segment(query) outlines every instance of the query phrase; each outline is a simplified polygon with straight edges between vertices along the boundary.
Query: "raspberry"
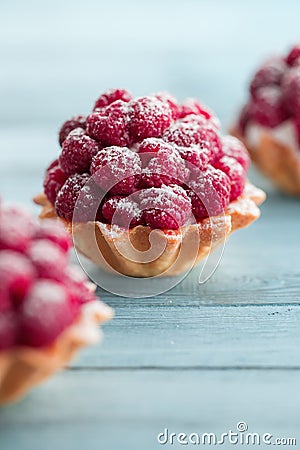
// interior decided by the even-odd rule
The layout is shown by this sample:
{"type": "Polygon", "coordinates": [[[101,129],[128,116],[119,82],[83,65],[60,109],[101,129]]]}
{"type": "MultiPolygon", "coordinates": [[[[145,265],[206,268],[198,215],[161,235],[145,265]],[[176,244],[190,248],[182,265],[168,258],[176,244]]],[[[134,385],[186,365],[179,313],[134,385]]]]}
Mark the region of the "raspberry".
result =
{"type": "Polygon", "coordinates": [[[21,344],[33,347],[41,347],[50,345],[58,336],[61,332],[73,322],[75,314],[66,288],[62,285],[50,280],[39,280],[32,288],[25,299],[20,310],[20,336],[21,344]]]}
{"type": "Polygon", "coordinates": [[[74,266],[69,266],[66,272],[66,278],[65,280],[71,301],[75,308],[79,305],[85,303],[96,300],[97,298],[93,290],[90,289],[90,283],[83,271],[78,268],[80,267],[74,266]]]}
{"type": "Polygon", "coordinates": [[[30,247],[27,253],[29,257],[34,265],[40,278],[52,279],[57,280],[62,280],[64,276],[64,272],[67,266],[67,257],[66,253],[61,250],[58,246],[54,244],[50,241],[45,239],[39,239],[32,242],[30,247]]]}
{"type": "Polygon", "coordinates": [[[182,185],[189,179],[189,171],[186,167],[184,161],[181,157],[178,151],[171,147],[161,148],[151,160],[143,171],[140,183],[141,187],[160,187],[163,185],[175,184],[182,185]]]}
{"type": "Polygon", "coordinates": [[[196,168],[204,170],[213,158],[212,150],[207,147],[202,147],[199,145],[192,145],[189,147],[178,147],[179,152],[182,158],[192,165],[191,169],[192,168],[196,168]]]}
{"type": "Polygon", "coordinates": [[[255,75],[250,85],[250,90],[251,94],[255,99],[258,89],[263,87],[270,86],[279,86],[281,82],[283,76],[286,69],[286,65],[284,61],[280,58],[274,58],[269,61],[260,68],[255,75]]]}
{"type": "Polygon", "coordinates": [[[91,177],[88,182],[82,189],[77,199],[74,211],[73,218],[73,222],[85,222],[98,220],[99,214],[101,211],[103,199],[103,194],[100,189],[100,187],[96,184],[94,179],[91,177]]]}
{"type": "Polygon", "coordinates": [[[125,147],[123,148],[115,146],[112,146],[99,151],[93,158],[91,166],[91,173],[93,174],[95,182],[99,185],[102,190],[106,192],[110,190],[111,194],[124,195],[132,193],[139,180],[141,172],[141,161],[139,155],[125,147]]]}
{"type": "Polygon", "coordinates": [[[207,108],[199,103],[196,99],[192,98],[187,98],[179,107],[179,118],[183,118],[189,115],[193,114],[202,116],[206,119],[208,120],[212,118],[214,114],[207,108]]]}
{"type": "Polygon", "coordinates": [[[81,129],[85,130],[86,126],[86,117],[79,115],[73,117],[65,122],[62,126],[59,132],[59,142],[61,146],[68,135],[71,131],[77,128],[81,128],[81,129]]]}
{"type": "Polygon", "coordinates": [[[77,173],[88,173],[91,162],[92,157],[99,151],[99,144],[94,140],[85,134],[85,131],[79,128],[77,128],[70,132],[68,136],[65,140],[62,147],[62,151],[59,158],[59,163],[64,173],[68,176],[77,173]]]}
{"type": "Polygon", "coordinates": [[[295,116],[300,116],[300,66],[296,66],[298,67],[293,67],[287,71],[283,79],[282,84],[282,89],[283,101],[286,108],[289,113],[295,116]]]}
{"type": "Polygon", "coordinates": [[[93,113],[87,117],[87,131],[88,135],[100,142],[103,147],[110,146],[127,146],[131,144],[131,140],[129,135],[128,126],[129,115],[128,114],[128,104],[120,100],[117,100],[106,108],[102,110],[93,113]]]}
{"type": "Polygon", "coordinates": [[[0,310],[0,351],[8,349],[12,347],[16,344],[17,340],[17,323],[16,314],[12,311],[2,312],[2,314],[0,310]]]}
{"type": "Polygon", "coordinates": [[[287,118],[287,114],[283,106],[281,90],[275,86],[266,86],[268,87],[261,88],[256,92],[256,96],[251,105],[251,117],[258,123],[263,126],[273,128],[277,126],[281,123],[287,118]]]}
{"type": "Polygon", "coordinates": [[[103,204],[102,211],[104,217],[108,223],[112,223],[127,228],[131,228],[142,224],[142,212],[137,203],[133,199],[126,197],[115,196],[110,198],[103,204]]]}
{"type": "Polygon", "coordinates": [[[166,142],[159,138],[147,138],[142,141],[138,147],[138,152],[141,158],[142,164],[143,162],[143,167],[147,166],[148,163],[153,156],[159,151],[163,149],[164,149],[168,150],[172,152],[174,148],[175,147],[171,144],[166,142]]]}
{"type": "Polygon", "coordinates": [[[245,185],[246,179],[246,174],[244,169],[241,164],[232,158],[224,155],[221,159],[214,164],[216,168],[221,170],[229,177],[231,185],[230,201],[234,201],[243,193],[245,185]]]}
{"type": "Polygon", "coordinates": [[[248,152],[246,148],[242,142],[238,139],[232,136],[227,135],[222,138],[222,152],[224,156],[230,157],[234,159],[243,167],[245,171],[249,168],[250,164],[250,157],[248,152]]]}
{"type": "Polygon", "coordinates": [[[124,102],[129,102],[133,98],[131,93],[124,89],[109,89],[100,96],[97,100],[94,107],[94,110],[98,108],[104,108],[116,101],[118,100],[122,100],[124,102]]]}
{"type": "Polygon", "coordinates": [[[168,142],[174,143],[181,147],[189,147],[193,145],[198,145],[203,148],[207,148],[211,154],[217,156],[221,151],[221,141],[216,130],[210,124],[197,117],[197,120],[179,121],[173,125],[164,133],[163,138],[168,142]]]}
{"type": "Polygon", "coordinates": [[[143,211],[143,218],[148,226],[154,229],[177,229],[185,224],[189,219],[191,212],[191,203],[184,189],[176,185],[172,185],[168,186],[163,186],[159,188],[154,188],[146,189],[140,192],[140,206],[143,211]]]}
{"type": "Polygon", "coordinates": [[[209,166],[207,170],[198,174],[197,178],[189,182],[189,189],[187,192],[191,199],[193,213],[196,217],[201,219],[216,216],[222,213],[229,203],[230,199],[230,179],[225,173],[211,166],[209,166]]]}
{"type": "Polygon", "coordinates": [[[2,286],[0,286],[0,316],[1,314],[2,313],[8,311],[12,309],[11,299],[8,291],[6,290],[5,289],[4,285],[2,286]]]}
{"type": "Polygon", "coordinates": [[[291,49],[291,50],[286,58],[286,63],[290,66],[299,65],[300,61],[300,44],[299,44],[295,46],[291,49]]]}
{"type": "Polygon", "coordinates": [[[35,221],[30,214],[19,207],[15,206],[2,206],[0,214],[0,250],[5,249],[22,252],[26,251],[35,232],[37,226],[35,221]]]}
{"type": "Polygon", "coordinates": [[[0,282],[1,290],[8,293],[10,298],[15,305],[21,303],[24,297],[35,280],[36,274],[36,270],[28,258],[21,254],[10,250],[4,250],[0,252],[0,282]]]}
{"type": "Polygon", "coordinates": [[[177,101],[173,96],[166,92],[160,92],[153,95],[155,97],[164,103],[168,103],[169,107],[170,106],[172,113],[172,118],[175,120],[177,120],[178,116],[178,108],[179,106],[177,101]]]}
{"type": "Polygon", "coordinates": [[[129,127],[131,135],[135,141],[140,141],[149,137],[160,137],[163,133],[172,123],[172,110],[168,103],[164,103],[160,100],[158,98],[149,96],[150,97],[142,97],[130,102],[130,118],[129,127]]]}
{"type": "Polygon", "coordinates": [[[295,119],[295,125],[297,137],[299,145],[300,147],[300,115],[299,117],[295,119]]]}
{"type": "Polygon", "coordinates": [[[56,199],[55,204],[55,208],[57,213],[59,217],[63,218],[68,221],[72,221],[73,213],[75,205],[81,190],[91,177],[87,174],[76,174],[69,177],[59,192],[56,199]]]}
{"type": "Polygon", "coordinates": [[[44,220],[41,224],[36,233],[35,236],[36,239],[46,239],[52,242],[58,246],[63,252],[67,252],[72,244],[69,234],[66,233],[63,226],[61,224],[57,223],[52,220],[44,220]]]}
{"type": "Polygon", "coordinates": [[[67,175],[63,172],[59,164],[58,160],[55,160],[48,168],[46,171],[43,185],[45,194],[49,201],[54,205],[57,195],[57,194],[67,179],[67,175]]]}
{"type": "Polygon", "coordinates": [[[246,129],[247,126],[251,118],[251,104],[246,104],[242,109],[239,116],[238,123],[238,128],[242,135],[245,135],[246,129]]]}
{"type": "Polygon", "coordinates": [[[83,275],[75,275],[73,270],[67,266],[67,253],[69,246],[68,234],[61,225],[49,220],[40,225],[30,215],[15,207],[3,207],[0,203],[0,214],[1,238],[5,245],[0,247],[0,350],[21,345],[30,345],[37,347],[51,344],[64,329],[75,320],[83,302],[95,300],[95,294],[91,292],[87,278],[83,275]],[[19,228],[22,232],[22,240],[17,232],[19,228]],[[15,229],[6,227],[14,223],[15,229]]]}

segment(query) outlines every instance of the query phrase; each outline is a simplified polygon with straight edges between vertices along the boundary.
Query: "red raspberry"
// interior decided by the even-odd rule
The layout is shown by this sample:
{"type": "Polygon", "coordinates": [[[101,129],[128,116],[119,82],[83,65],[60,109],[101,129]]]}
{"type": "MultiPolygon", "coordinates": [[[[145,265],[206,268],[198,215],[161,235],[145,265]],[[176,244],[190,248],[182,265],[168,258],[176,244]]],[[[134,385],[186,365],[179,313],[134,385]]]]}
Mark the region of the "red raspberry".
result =
{"type": "Polygon", "coordinates": [[[191,199],[192,205],[192,209],[194,216],[201,219],[216,216],[222,214],[224,210],[228,205],[230,200],[230,192],[231,190],[229,177],[223,172],[211,166],[209,166],[207,170],[201,173],[199,171],[197,178],[189,182],[189,189],[187,192],[191,199]]]}
{"type": "Polygon", "coordinates": [[[264,64],[257,72],[254,77],[250,85],[250,91],[252,96],[255,97],[258,90],[263,87],[270,86],[279,86],[286,69],[286,65],[283,59],[279,58],[274,58],[264,64]]]}
{"type": "Polygon", "coordinates": [[[91,166],[91,172],[95,181],[103,191],[107,192],[110,190],[111,194],[124,195],[132,193],[139,180],[141,172],[141,161],[139,155],[125,147],[112,146],[99,151],[93,158],[91,166]]]}
{"type": "Polygon", "coordinates": [[[222,138],[222,155],[230,157],[236,160],[245,170],[245,171],[249,168],[250,164],[250,157],[248,152],[246,148],[242,142],[238,139],[232,136],[227,135],[222,138]]]}
{"type": "Polygon", "coordinates": [[[37,226],[35,221],[29,213],[21,208],[16,206],[2,206],[0,214],[0,250],[4,249],[13,250],[21,252],[25,252],[26,251],[35,232],[37,226]]]}
{"type": "Polygon", "coordinates": [[[230,178],[231,186],[230,201],[234,201],[243,193],[245,185],[246,179],[246,173],[242,165],[233,158],[226,156],[224,156],[213,165],[217,168],[221,170],[230,178]]]}
{"type": "Polygon", "coordinates": [[[300,61],[300,44],[298,44],[293,47],[286,58],[286,63],[290,66],[299,65],[300,61]]]}
{"type": "Polygon", "coordinates": [[[143,162],[143,167],[147,166],[148,163],[153,156],[159,151],[164,149],[169,151],[172,152],[174,148],[174,145],[166,142],[159,138],[148,138],[144,140],[139,144],[138,148],[138,152],[141,158],[142,164],[143,162]]]}
{"type": "Polygon", "coordinates": [[[69,177],[59,192],[56,199],[55,206],[56,211],[59,217],[63,218],[68,221],[72,221],[73,213],[75,206],[77,200],[79,196],[81,190],[88,181],[89,181],[90,177],[88,174],[76,174],[69,177]]]}
{"type": "Polygon", "coordinates": [[[109,89],[100,96],[97,100],[94,107],[94,110],[98,108],[104,108],[116,101],[118,100],[122,100],[123,102],[127,102],[131,101],[133,97],[131,93],[124,89],[109,89]]]}
{"type": "Polygon", "coordinates": [[[182,158],[192,165],[191,169],[196,168],[203,170],[205,169],[211,160],[213,160],[213,155],[211,149],[208,147],[202,147],[199,145],[192,145],[189,147],[178,147],[179,152],[182,158]]]}
{"type": "Polygon", "coordinates": [[[20,304],[35,280],[36,274],[36,270],[28,258],[21,254],[10,250],[4,250],[0,252],[0,290],[8,293],[11,300],[15,305],[20,304]]]}
{"type": "Polygon", "coordinates": [[[300,116],[300,66],[296,66],[287,71],[283,79],[282,84],[282,89],[283,101],[286,108],[289,113],[295,116],[300,116]]]}
{"type": "Polygon", "coordinates": [[[40,278],[43,278],[57,280],[63,280],[65,271],[67,266],[67,257],[66,253],[61,250],[58,246],[54,244],[50,241],[45,239],[39,239],[32,242],[30,247],[27,253],[29,257],[34,265],[40,278]]]}
{"type": "MultiPolygon", "coordinates": [[[[0,286],[0,316],[2,312],[10,311],[12,308],[11,299],[8,291],[6,290],[5,289],[4,285],[2,286],[0,286]]],[[[1,274],[0,276],[1,278],[1,274]]]]}
{"type": "Polygon", "coordinates": [[[282,96],[281,89],[275,86],[268,86],[257,90],[255,98],[251,105],[251,118],[261,125],[268,127],[273,128],[277,126],[281,123],[287,118],[287,114],[283,106],[282,96]]]}
{"type": "Polygon", "coordinates": [[[164,103],[160,100],[158,98],[149,96],[150,97],[142,97],[130,102],[130,119],[129,126],[131,135],[135,141],[140,141],[149,137],[160,137],[163,133],[172,123],[172,110],[168,103],[164,103]]]}
{"type": "Polygon", "coordinates": [[[65,281],[67,286],[68,291],[71,301],[75,308],[79,305],[85,303],[96,300],[97,298],[93,290],[90,289],[90,283],[83,271],[76,266],[71,266],[67,268],[65,281]]]}
{"type": "Polygon", "coordinates": [[[55,160],[48,168],[46,171],[43,185],[45,194],[49,201],[54,205],[56,198],[57,194],[67,179],[67,175],[63,172],[59,164],[58,160],[55,160]]]}
{"type": "Polygon", "coordinates": [[[65,140],[62,147],[62,151],[59,158],[59,162],[62,169],[64,173],[68,176],[77,173],[88,173],[91,162],[92,157],[99,151],[99,144],[94,140],[85,134],[85,131],[79,128],[77,128],[70,132],[68,136],[65,140]]]}
{"type": "Polygon", "coordinates": [[[69,245],[67,232],[63,231],[63,227],[52,221],[45,222],[41,226],[30,216],[17,208],[0,206],[0,214],[1,238],[5,245],[0,248],[0,350],[15,346],[24,345],[40,346],[52,344],[55,338],[71,323],[75,320],[81,304],[87,301],[95,300],[95,295],[89,291],[88,281],[84,275],[77,277],[72,276],[72,269],[67,267],[67,252],[69,245]],[[22,232],[22,240],[17,232],[19,228],[22,232]],[[15,229],[6,226],[14,223],[15,229]],[[22,253],[14,251],[16,247],[22,253]]]}
{"type": "Polygon", "coordinates": [[[164,140],[174,143],[180,147],[189,147],[193,145],[198,145],[204,149],[205,147],[215,158],[221,153],[221,141],[216,130],[211,126],[209,122],[205,122],[197,119],[198,120],[183,121],[178,121],[165,132],[163,136],[164,140]]]}
{"type": "Polygon", "coordinates": [[[177,120],[178,116],[178,105],[179,107],[177,100],[173,96],[166,92],[159,92],[159,93],[152,95],[164,103],[168,103],[169,107],[170,106],[172,113],[172,118],[175,120],[177,120]]]}
{"type": "Polygon", "coordinates": [[[102,110],[96,111],[87,117],[87,131],[88,135],[100,142],[103,147],[110,146],[127,146],[131,144],[131,140],[129,135],[128,126],[129,115],[128,104],[120,100],[117,100],[106,108],[102,110]]]}
{"type": "Polygon", "coordinates": [[[146,189],[140,192],[140,206],[143,211],[143,218],[148,226],[154,229],[177,229],[185,224],[188,220],[191,214],[191,203],[184,189],[176,185],[172,185],[168,186],[163,186],[159,188],[154,188],[146,189]]]}
{"type": "Polygon", "coordinates": [[[239,116],[238,123],[238,128],[242,135],[245,135],[246,129],[247,126],[251,118],[251,105],[252,104],[248,103],[242,109],[239,116]]]}
{"type": "Polygon", "coordinates": [[[203,114],[205,113],[196,115],[197,114],[189,114],[182,118],[180,121],[186,123],[197,123],[201,126],[203,125],[212,127],[217,133],[219,132],[221,125],[219,120],[216,115],[215,116],[213,112],[210,112],[211,116],[210,118],[206,118],[203,114]]]}
{"type": "Polygon", "coordinates": [[[0,312],[0,351],[5,350],[11,348],[16,344],[17,340],[17,319],[16,314],[12,311],[0,312]]]}
{"type": "Polygon", "coordinates": [[[61,224],[56,222],[52,220],[44,220],[41,224],[36,233],[35,236],[36,239],[46,239],[52,242],[60,248],[64,252],[68,251],[72,245],[71,239],[68,233],[66,233],[64,228],[61,224]]]}
{"type": "Polygon", "coordinates": [[[151,160],[143,171],[140,183],[141,187],[160,187],[164,184],[166,185],[173,184],[182,185],[189,179],[189,170],[186,168],[184,160],[180,156],[179,152],[170,146],[170,148],[161,148],[151,160]]]}
{"type": "Polygon", "coordinates": [[[108,199],[103,205],[102,210],[102,214],[109,224],[113,223],[126,228],[132,228],[143,223],[142,220],[142,212],[137,203],[133,199],[126,197],[115,196],[108,199]]]}
{"type": "Polygon", "coordinates": [[[299,117],[295,119],[295,125],[297,136],[298,142],[300,147],[300,115],[299,117]]]}
{"type": "Polygon", "coordinates": [[[179,107],[179,118],[183,118],[191,114],[203,116],[207,120],[211,119],[214,115],[208,108],[200,104],[197,99],[191,98],[187,98],[179,107]]]}
{"type": "Polygon", "coordinates": [[[61,146],[68,135],[71,131],[77,128],[81,128],[81,129],[85,130],[86,126],[86,117],[84,116],[79,115],[73,117],[65,122],[62,126],[59,132],[59,142],[61,146]]]}
{"type": "Polygon", "coordinates": [[[73,322],[75,316],[73,307],[70,301],[67,289],[62,285],[50,280],[38,280],[28,294],[20,309],[20,344],[33,347],[41,347],[50,345],[62,332],[67,327],[73,322]]]}

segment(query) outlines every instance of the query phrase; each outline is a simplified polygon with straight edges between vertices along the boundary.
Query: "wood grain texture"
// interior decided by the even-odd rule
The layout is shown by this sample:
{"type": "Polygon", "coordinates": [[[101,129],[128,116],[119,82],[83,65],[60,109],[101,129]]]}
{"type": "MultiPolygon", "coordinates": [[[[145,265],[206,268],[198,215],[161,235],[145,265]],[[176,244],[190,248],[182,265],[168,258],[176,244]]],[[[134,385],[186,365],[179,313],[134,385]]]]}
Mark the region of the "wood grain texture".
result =
{"type": "MultiPolygon", "coordinates": [[[[299,439],[299,371],[281,371],[277,372],[261,371],[216,371],[164,372],[156,370],[135,372],[129,371],[88,372],[75,373],[66,371],[39,388],[22,403],[0,411],[0,429],[1,449],[15,448],[29,450],[42,448],[46,450],[81,450],[85,447],[89,450],[110,449],[151,450],[164,447],[156,443],[157,434],[167,426],[171,432],[225,432],[229,429],[235,430],[237,422],[244,421],[248,424],[250,432],[271,433],[276,437],[295,437],[299,439]]],[[[165,448],[181,448],[175,446],[165,448]]]]}
{"type": "Polygon", "coordinates": [[[124,367],[141,368],[149,367],[160,368],[224,368],[237,367],[241,368],[262,367],[300,367],[300,306],[259,306],[229,307],[189,305],[177,305],[175,301],[168,300],[152,306],[144,305],[119,305],[116,309],[116,317],[112,323],[105,325],[105,339],[101,348],[95,347],[86,350],[73,366],[77,368],[120,368],[124,367]]]}

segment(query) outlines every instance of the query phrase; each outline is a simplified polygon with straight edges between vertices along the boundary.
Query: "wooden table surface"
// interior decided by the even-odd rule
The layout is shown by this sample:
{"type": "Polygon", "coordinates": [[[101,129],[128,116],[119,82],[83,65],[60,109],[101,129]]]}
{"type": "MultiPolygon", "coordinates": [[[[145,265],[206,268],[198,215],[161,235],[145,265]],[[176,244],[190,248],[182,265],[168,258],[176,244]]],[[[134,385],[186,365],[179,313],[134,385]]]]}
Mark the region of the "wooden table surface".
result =
{"type": "MultiPolygon", "coordinates": [[[[271,433],[276,437],[297,437],[300,446],[300,269],[299,200],[287,197],[277,192],[252,169],[252,179],[268,191],[268,200],[262,207],[262,218],[247,229],[237,233],[230,238],[219,268],[213,278],[203,285],[197,284],[197,271],[193,272],[176,288],[155,298],[135,299],[117,297],[99,289],[100,298],[116,309],[116,318],[104,327],[105,339],[102,345],[86,349],[69,369],[59,374],[32,392],[22,402],[0,410],[0,450],[7,450],[142,450],[160,448],[155,438],[166,427],[172,432],[209,432],[220,433],[235,429],[239,421],[247,422],[250,432],[271,433]]],[[[43,167],[57,154],[56,130],[60,122],[74,112],[87,112],[92,98],[108,86],[128,85],[137,95],[168,88],[181,98],[193,94],[202,98],[218,112],[226,127],[244,97],[247,78],[261,57],[273,49],[281,50],[297,39],[299,7],[296,1],[280,2],[240,2],[236,1],[216,2],[158,2],[145,3],[113,1],[109,3],[89,1],[70,9],[73,3],[66,2],[56,17],[61,4],[56,0],[42,8],[37,1],[1,4],[0,48],[3,64],[1,75],[1,95],[0,172],[1,194],[6,200],[18,201],[36,211],[29,200],[41,189],[43,167]],[[167,30],[163,28],[171,10],[172,14],[167,30]],[[109,26],[114,18],[114,34],[109,26]],[[137,36],[131,32],[136,23],[137,36]],[[24,26],[23,17],[31,26],[24,26]]]]}

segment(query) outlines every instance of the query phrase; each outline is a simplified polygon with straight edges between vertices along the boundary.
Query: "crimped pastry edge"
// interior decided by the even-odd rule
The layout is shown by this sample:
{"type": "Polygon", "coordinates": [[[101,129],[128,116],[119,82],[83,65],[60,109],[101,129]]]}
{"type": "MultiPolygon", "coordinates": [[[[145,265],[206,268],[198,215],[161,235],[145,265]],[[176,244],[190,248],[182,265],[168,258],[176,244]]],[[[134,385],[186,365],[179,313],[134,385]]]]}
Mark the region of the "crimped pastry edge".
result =
{"type": "Polygon", "coordinates": [[[130,255],[129,241],[134,248],[142,252],[147,251],[149,246],[149,237],[151,229],[145,226],[137,226],[128,231],[120,228],[99,222],[92,222],[73,224],[57,217],[54,207],[46,198],[44,194],[37,195],[33,201],[43,207],[39,217],[42,219],[55,218],[62,221],[70,232],[72,232],[76,249],[82,254],[107,271],[116,271],[124,275],[138,277],[167,276],[179,275],[189,270],[209,255],[211,251],[226,240],[230,234],[237,230],[247,226],[260,217],[259,205],[265,200],[266,196],[262,190],[247,182],[243,194],[236,200],[230,203],[226,209],[224,215],[201,220],[196,223],[182,227],[178,233],[160,232],[160,236],[163,237],[165,248],[162,254],[151,262],[133,261],[126,257],[127,251],[130,255]],[[195,242],[198,246],[195,254],[195,242]],[[120,253],[120,246],[124,251],[120,253]]]}

